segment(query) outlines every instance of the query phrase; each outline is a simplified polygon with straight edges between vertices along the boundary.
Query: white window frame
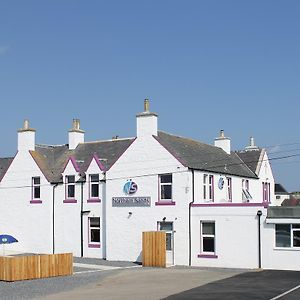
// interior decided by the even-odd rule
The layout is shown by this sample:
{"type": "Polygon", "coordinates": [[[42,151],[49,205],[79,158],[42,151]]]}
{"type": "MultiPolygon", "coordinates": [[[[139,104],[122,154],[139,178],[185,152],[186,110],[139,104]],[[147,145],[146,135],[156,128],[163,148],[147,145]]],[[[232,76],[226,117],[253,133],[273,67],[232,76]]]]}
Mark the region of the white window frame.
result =
{"type": "Polygon", "coordinates": [[[252,196],[249,191],[249,179],[242,179],[242,201],[245,202],[250,202],[251,199],[252,201],[252,196]]]}
{"type": "Polygon", "coordinates": [[[227,188],[228,198],[228,202],[232,202],[232,178],[230,177],[225,178],[227,179],[227,188]]]}
{"type": "Polygon", "coordinates": [[[88,243],[89,245],[100,246],[101,242],[101,221],[100,217],[88,217],[88,232],[89,234],[88,239],[88,243]],[[99,230],[99,242],[93,242],[92,239],[92,235],[91,233],[92,229],[95,230],[99,230]],[[99,219],[99,227],[91,226],[91,220],[92,218],[96,218],[99,219]]]}
{"type": "Polygon", "coordinates": [[[76,187],[75,182],[76,184],[75,175],[66,175],[65,178],[65,198],[68,199],[75,199],[76,195],[76,187]],[[69,197],[69,189],[68,187],[73,185],[74,187],[74,196],[69,197]],[[74,182],[69,182],[70,178],[74,178],[74,182]]]}
{"type": "Polygon", "coordinates": [[[214,176],[212,175],[207,174],[203,174],[203,198],[205,202],[213,202],[214,200],[214,176]]]}
{"type": "Polygon", "coordinates": [[[35,176],[33,177],[32,178],[32,200],[40,200],[41,198],[41,178],[39,176],[35,176]],[[39,197],[35,197],[35,190],[36,188],[39,189],[39,197]],[[39,180],[39,183],[35,183],[36,178],[37,179],[39,180]]]}
{"type": "Polygon", "coordinates": [[[282,225],[284,224],[275,224],[274,229],[275,227],[275,248],[282,249],[292,249],[299,250],[300,252],[300,246],[294,246],[294,232],[300,232],[300,226],[299,228],[295,228],[292,226],[299,226],[299,224],[285,224],[285,225],[289,225],[290,229],[290,243],[289,247],[280,247],[276,245],[276,225],[282,225]]]}
{"type": "Polygon", "coordinates": [[[92,199],[99,199],[100,197],[100,191],[99,178],[99,174],[90,174],[89,177],[89,198],[92,199]],[[93,196],[92,193],[93,189],[91,188],[95,185],[96,185],[98,189],[98,196],[93,196]],[[94,181],[92,179],[93,176],[97,176],[98,178],[98,180],[94,181]]]}
{"type": "Polygon", "coordinates": [[[262,182],[263,188],[263,202],[269,203],[271,202],[270,197],[271,197],[270,188],[270,183],[268,182],[262,182]]]}
{"type": "Polygon", "coordinates": [[[168,174],[160,174],[159,177],[159,202],[173,202],[173,175],[170,173],[166,173],[168,174]],[[171,199],[162,198],[162,186],[171,186],[171,199]],[[171,176],[171,182],[161,182],[161,178],[164,176],[171,176]]]}
{"type": "Polygon", "coordinates": [[[216,255],[216,222],[211,220],[203,220],[205,221],[200,221],[200,254],[203,255],[216,255]],[[205,251],[203,249],[203,242],[204,238],[213,238],[214,240],[214,250],[213,252],[205,251]],[[214,224],[214,234],[203,234],[203,224],[207,224],[208,223],[214,224]]]}

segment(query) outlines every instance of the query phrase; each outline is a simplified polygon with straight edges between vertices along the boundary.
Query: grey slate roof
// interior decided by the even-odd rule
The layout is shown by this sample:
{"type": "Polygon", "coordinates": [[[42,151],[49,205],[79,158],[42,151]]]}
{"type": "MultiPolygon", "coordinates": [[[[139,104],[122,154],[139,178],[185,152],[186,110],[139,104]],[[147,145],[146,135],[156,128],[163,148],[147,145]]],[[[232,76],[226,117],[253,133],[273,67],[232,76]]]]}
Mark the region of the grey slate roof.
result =
{"type": "Polygon", "coordinates": [[[77,164],[80,169],[81,174],[85,173],[90,163],[94,156],[99,158],[101,164],[104,168],[104,171],[107,171],[129,146],[134,141],[133,137],[128,139],[120,139],[105,141],[81,143],[73,150],[69,150],[68,145],[53,146],[41,145],[36,145],[35,151],[29,151],[34,159],[49,182],[62,182],[61,174],[70,158],[70,157],[74,157],[77,164]]]}
{"type": "Polygon", "coordinates": [[[256,173],[257,167],[260,162],[261,152],[262,154],[263,149],[257,149],[259,150],[243,151],[236,151],[236,154],[240,157],[242,161],[244,161],[251,170],[252,172],[256,173]]]}
{"type": "Polygon", "coordinates": [[[2,180],[2,179],[10,165],[14,158],[13,157],[10,157],[6,158],[0,158],[0,180],[2,180]]]}
{"type": "Polygon", "coordinates": [[[299,206],[291,207],[273,206],[269,206],[267,210],[267,218],[271,219],[274,218],[286,218],[290,219],[291,218],[295,218],[299,219],[300,217],[300,208],[299,206]]]}
{"type": "Polygon", "coordinates": [[[234,175],[244,177],[257,178],[254,172],[250,170],[248,166],[243,162],[237,154],[233,151],[229,156],[223,149],[197,141],[190,139],[173,135],[159,131],[156,139],[185,166],[189,168],[218,173],[234,175]]]}

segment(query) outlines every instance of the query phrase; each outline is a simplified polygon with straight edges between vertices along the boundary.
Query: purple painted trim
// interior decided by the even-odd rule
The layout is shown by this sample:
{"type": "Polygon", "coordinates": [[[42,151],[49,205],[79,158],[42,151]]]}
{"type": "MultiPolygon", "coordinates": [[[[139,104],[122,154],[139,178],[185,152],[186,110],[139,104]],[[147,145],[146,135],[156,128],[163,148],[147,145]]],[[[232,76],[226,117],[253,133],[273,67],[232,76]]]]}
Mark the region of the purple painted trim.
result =
{"type": "Polygon", "coordinates": [[[176,205],[176,202],[171,202],[173,201],[169,202],[166,201],[166,202],[159,201],[154,203],[156,204],[154,205],[159,206],[171,206],[176,205]]]}
{"type": "Polygon", "coordinates": [[[101,199],[99,198],[89,198],[91,199],[87,199],[87,203],[100,203],[101,201],[101,199]]]}
{"type": "Polygon", "coordinates": [[[77,203],[77,200],[75,199],[67,199],[63,200],[63,203],[77,203]]]}
{"type": "Polygon", "coordinates": [[[96,153],[93,154],[93,160],[94,158],[96,162],[101,171],[105,171],[105,166],[101,163],[100,159],[96,153]]]}
{"type": "Polygon", "coordinates": [[[101,244],[88,244],[88,248],[101,248],[101,244]]]}
{"type": "Polygon", "coordinates": [[[64,173],[65,170],[70,160],[71,160],[71,161],[76,172],[79,172],[80,170],[79,166],[78,165],[74,156],[70,156],[68,160],[67,160],[63,169],[62,173],[64,173]]]}
{"type": "Polygon", "coordinates": [[[208,254],[198,254],[198,258],[214,258],[214,259],[218,258],[218,256],[213,254],[212,255],[208,254]]]}
{"type": "Polygon", "coordinates": [[[195,207],[211,207],[209,206],[216,207],[252,207],[260,207],[262,206],[266,208],[267,207],[265,203],[236,203],[229,202],[225,203],[193,203],[192,206],[195,207]]]}
{"type": "Polygon", "coordinates": [[[125,150],[124,148],[124,150],[115,160],[111,165],[111,167],[110,165],[106,171],[110,170],[112,167],[118,160],[127,150],[134,142],[137,138],[135,137],[132,141],[128,146],[125,150]]]}
{"type": "Polygon", "coordinates": [[[185,163],[175,152],[176,151],[171,150],[168,146],[164,145],[161,140],[160,140],[158,136],[152,135],[155,140],[163,147],[176,159],[185,167],[187,167],[186,161],[185,163]]]}
{"type": "Polygon", "coordinates": [[[33,204],[42,204],[42,200],[30,200],[30,203],[33,204]]]}

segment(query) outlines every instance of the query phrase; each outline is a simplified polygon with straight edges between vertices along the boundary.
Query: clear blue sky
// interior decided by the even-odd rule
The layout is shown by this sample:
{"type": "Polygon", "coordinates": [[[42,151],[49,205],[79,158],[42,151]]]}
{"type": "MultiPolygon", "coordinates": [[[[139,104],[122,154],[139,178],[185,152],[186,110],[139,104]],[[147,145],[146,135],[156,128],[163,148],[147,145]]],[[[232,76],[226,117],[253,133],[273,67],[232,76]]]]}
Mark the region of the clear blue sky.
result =
{"type": "MultiPolygon", "coordinates": [[[[159,0],[139,1],[48,0],[4,1],[0,2],[0,125],[2,129],[0,156],[11,156],[16,152],[17,129],[22,127],[23,118],[29,118],[31,126],[37,129],[37,142],[47,144],[67,144],[67,131],[71,128],[72,117],[80,118],[82,127],[86,132],[86,140],[108,139],[115,135],[126,137],[135,135],[135,114],[143,110],[143,98],[150,97],[152,110],[159,114],[159,129],[211,143],[221,128],[231,139],[233,149],[241,149],[248,144],[249,137],[253,134],[259,146],[275,146],[268,149],[271,157],[300,154],[299,117],[300,100],[300,1],[228,1],[199,1],[167,1],[159,0]]],[[[276,160],[272,163],[276,181],[281,182],[289,191],[300,190],[300,180],[299,175],[300,155],[286,159],[276,160]]]]}

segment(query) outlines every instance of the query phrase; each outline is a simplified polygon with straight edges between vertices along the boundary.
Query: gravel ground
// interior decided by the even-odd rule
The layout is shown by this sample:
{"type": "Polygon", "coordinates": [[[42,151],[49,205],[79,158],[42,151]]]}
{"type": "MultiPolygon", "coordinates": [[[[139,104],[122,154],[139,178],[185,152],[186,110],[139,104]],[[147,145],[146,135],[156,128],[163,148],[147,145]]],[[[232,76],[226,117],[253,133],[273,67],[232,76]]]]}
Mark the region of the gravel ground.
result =
{"type": "Polygon", "coordinates": [[[102,265],[106,266],[123,267],[128,267],[135,266],[139,265],[139,263],[124,261],[109,261],[101,259],[90,258],[74,257],[73,259],[74,263],[81,263],[85,264],[102,265]]]}

